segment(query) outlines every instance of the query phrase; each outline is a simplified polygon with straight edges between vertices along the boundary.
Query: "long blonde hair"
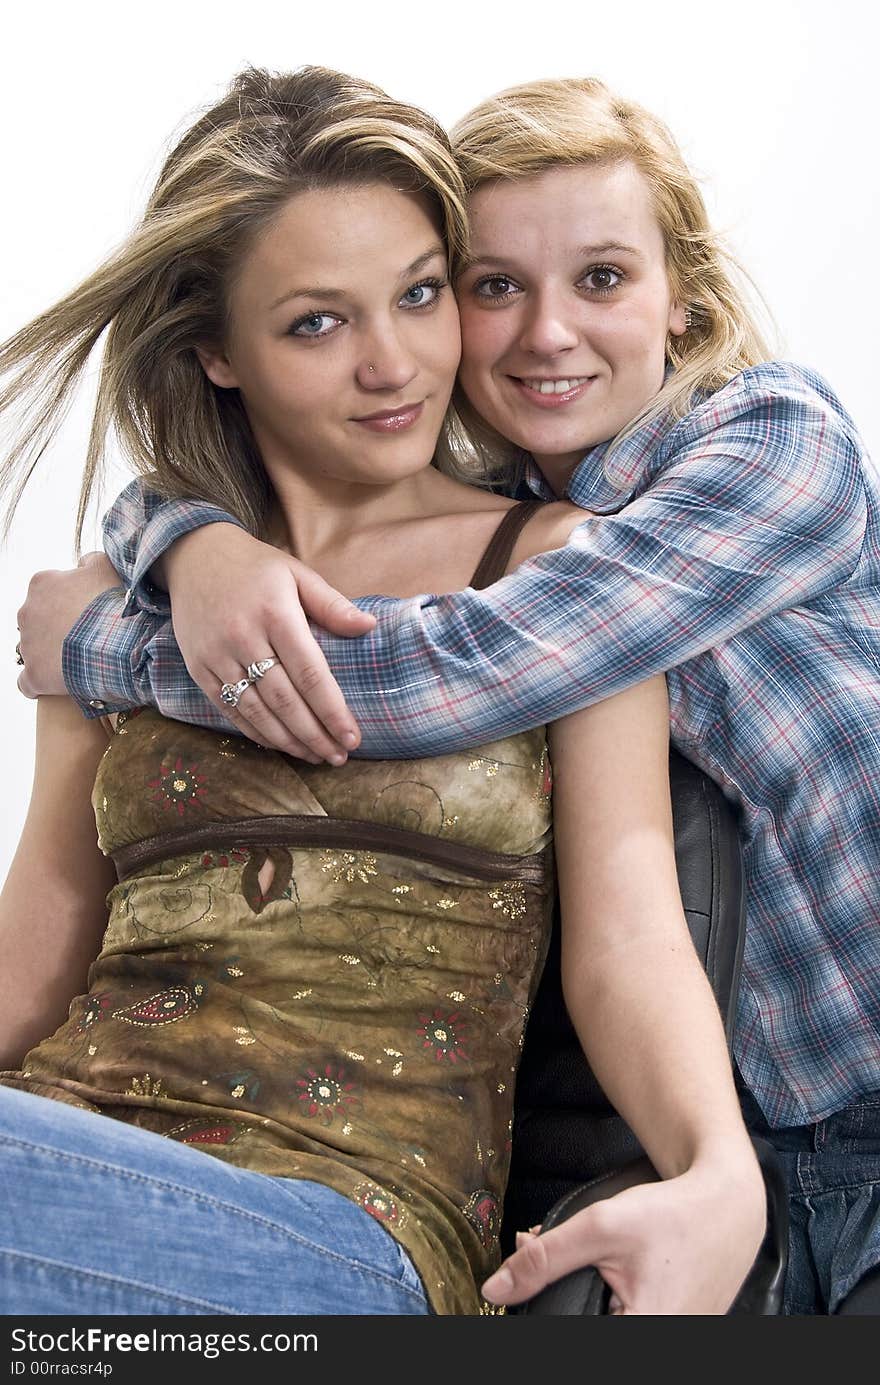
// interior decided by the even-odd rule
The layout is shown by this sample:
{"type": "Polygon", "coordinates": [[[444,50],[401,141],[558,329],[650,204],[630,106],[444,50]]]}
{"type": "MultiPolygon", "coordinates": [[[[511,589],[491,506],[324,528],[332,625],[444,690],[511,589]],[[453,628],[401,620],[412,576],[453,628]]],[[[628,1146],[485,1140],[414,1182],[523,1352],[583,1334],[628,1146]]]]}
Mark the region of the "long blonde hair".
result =
{"type": "MultiPolygon", "coordinates": [[[[559,79],[533,82],[505,90],[479,104],[456,124],[450,137],[468,193],[488,181],[524,178],[557,167],[631,160],[649,183],[656,215],[664,237],[667,273],[674,299],[686,306],[688,327],[682,336],[669,336],[666,358],[674,370],[648,408],[619,435],[619,441],[638,425],[668,409],[675,416],[686,414],[699,392],[715,390],[746,367],[768,359],[770,354],[741,281],[746,277],[711,228],[699,186],[666,125],[643,107],[617,97],[597,79],[559,79]]],[[[470,437],[480,457],[497,462],[501,446],[508,468],[517,451],[482,421],[458,389],[453,434],[462,450],[470,437]]]]}
{"type": "Polygon", "coordinates": [[[0,494],[8,496],[7,527],[26,483],[59,424],[93,350],[107,331],[77,518],[76,544],[112,428],[137,471],[165,496],[208,498],[234,514],[255,534],[263,533],[272,491],[237,390],[219,390],[204,376],[195,347],[223,341],[227,320],[227,292],[233,274],[255,237],[296,191],[377,180],[424,196],[453,257],[462,255],[467,234],[462,182],[444,130],[422,110],[396,101],[368,82],[320,67],[306,67],[287,75],[248,68],[236,77],[226,95],[191,126],[167,158],[140,224],[114,255],[76,289],[0,347],[0,413],[24,406],[23,420],[0,478],[0,494]]]}

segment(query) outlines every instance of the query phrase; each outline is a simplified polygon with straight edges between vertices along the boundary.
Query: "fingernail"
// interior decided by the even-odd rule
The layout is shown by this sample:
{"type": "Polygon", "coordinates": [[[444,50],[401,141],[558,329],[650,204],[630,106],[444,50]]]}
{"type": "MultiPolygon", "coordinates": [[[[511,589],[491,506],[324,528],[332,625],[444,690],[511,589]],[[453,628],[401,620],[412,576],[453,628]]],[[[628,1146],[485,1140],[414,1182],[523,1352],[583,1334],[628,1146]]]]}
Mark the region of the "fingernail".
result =
{"type": "Polygon", "coordinates": [[[502,1296],[512,1291],[514,1286],[513,1276],[507,1268],[502,1267],[485,1282],[482,1287],[483,1294],[487,1297],[494,1295],[502,1296]]]}
{"type": "Polygon", "coordinates": [[[350,731],[343,734],[342,739],[343,743],[353,748],[358,744],[358,738],[357,733],[353,731],[350,731]]]}
{"type": "Polygon", "coordinates": [[[345,764],[347,760],[347,755],[340,753],[330,754],[328,758],[329,763],[335,767],[339,767],[345,764]]]}

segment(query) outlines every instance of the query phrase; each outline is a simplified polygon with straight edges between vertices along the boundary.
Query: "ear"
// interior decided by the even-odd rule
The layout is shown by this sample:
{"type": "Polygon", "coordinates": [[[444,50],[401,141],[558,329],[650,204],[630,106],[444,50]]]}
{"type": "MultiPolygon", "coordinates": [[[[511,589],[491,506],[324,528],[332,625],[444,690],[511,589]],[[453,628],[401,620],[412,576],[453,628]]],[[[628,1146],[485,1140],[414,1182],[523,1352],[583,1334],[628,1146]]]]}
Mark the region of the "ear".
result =
{"type": "Polygon", "coordinates": [[[203,369],[208,378],[216,385],[222,388],[238,388],[238,380],[228,357],[221,349],[212,347],[196,347],[196,354],[203,369]]]}
{"type": "Polygon", "coordinates": [[[683,335],[686,331],[688,327],[688,317],[685,305],[677,301],[673,301],[670,308],[668,327],[669,334],[676,336],[683,335]]]}

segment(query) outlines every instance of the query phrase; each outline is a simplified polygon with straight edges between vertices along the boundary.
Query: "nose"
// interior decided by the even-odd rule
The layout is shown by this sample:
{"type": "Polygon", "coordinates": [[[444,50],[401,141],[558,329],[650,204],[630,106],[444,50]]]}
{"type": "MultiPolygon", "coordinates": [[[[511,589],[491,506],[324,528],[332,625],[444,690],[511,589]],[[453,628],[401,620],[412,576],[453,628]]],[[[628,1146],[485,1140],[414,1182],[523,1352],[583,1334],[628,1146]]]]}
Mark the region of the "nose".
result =
{"type": "Polygon", "coordinates": [[[546,289],[532,295],[527,305],[520,335],[519,345],[522,350],[534,355],[551,357],[578,346],[579,337],[570,308],[562,292],[546,289]]]}
{"type": "Polygon", "coordinates": [[[407,386],[418,373],[418,365],[414,355],[407,343],[404,332],[393,324],[388,324],[375,329],[365,337],[360,361],[356,373],[358,382],[362,388],[371,391],[390,390],[399,391],[407,386]]]}

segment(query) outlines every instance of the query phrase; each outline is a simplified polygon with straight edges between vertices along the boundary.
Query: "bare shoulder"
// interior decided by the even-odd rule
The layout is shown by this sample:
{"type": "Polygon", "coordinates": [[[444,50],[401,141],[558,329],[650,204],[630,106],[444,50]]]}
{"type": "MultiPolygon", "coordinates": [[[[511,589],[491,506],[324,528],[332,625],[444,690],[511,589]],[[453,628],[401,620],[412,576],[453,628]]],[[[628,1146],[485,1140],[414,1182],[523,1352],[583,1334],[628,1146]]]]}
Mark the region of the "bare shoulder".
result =
{"type": "Polygon", "coordinates": [[[589,512],[567,501],[548,502],[531,516],[522,530],[514,547],[508,567],[509,572],[523,562],[537,554],[564,547],[573,531],[590,518],[589,512]]]}

